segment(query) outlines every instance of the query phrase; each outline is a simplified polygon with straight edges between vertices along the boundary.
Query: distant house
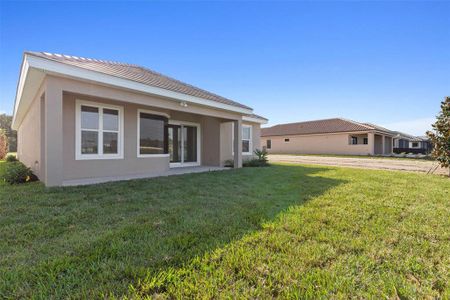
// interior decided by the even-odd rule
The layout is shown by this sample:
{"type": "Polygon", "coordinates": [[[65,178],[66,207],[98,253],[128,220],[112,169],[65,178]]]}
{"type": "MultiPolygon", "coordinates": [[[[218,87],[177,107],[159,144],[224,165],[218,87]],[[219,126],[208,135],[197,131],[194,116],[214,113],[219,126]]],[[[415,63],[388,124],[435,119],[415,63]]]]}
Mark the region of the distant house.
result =
{"type": "Polygon", "coordinates": [[[222,167],[227,160],[233,160],[236,168],[242,167],[242,159],[251,158],[255,149],[260,145],[260,125],[267,122],[266,118],[253,114],[252,108],[137,65],[56,54],[27,51],[24,55],[17,91],[12,128],[18,131],[18,158],[26,165],[48,186],[72,185],[170,174],[186,167],[183,172],[205,170],[222,167]]]}
{"type": "Polygon", "coordinates": [[[427,136],[414,136],[404,133],[396,131],[394,138],[394,147],[393,149],[394,153],[412,153],[416,154],[420,153],[423,154],[427,154],[431,152],[432,146],[427,136]]]}
{"type": "Polygon", "coordinates": [[[388,155],[393,153],[393,132],[383,127],[367,123],[361,123],[341,118],[334,118],[328,119],[294,123],[276,125],[268,128],[262,128],[261,133],[261,147],[266,148],[269,153],[304,154],[336,154],[359,155],[388,155]]]}

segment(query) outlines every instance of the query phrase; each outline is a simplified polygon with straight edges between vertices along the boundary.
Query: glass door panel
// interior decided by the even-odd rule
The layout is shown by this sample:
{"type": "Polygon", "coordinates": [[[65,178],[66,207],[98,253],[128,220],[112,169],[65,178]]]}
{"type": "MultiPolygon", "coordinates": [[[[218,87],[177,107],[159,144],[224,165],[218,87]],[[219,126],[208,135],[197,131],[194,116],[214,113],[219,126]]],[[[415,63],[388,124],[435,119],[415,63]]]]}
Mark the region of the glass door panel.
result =
{"type": "Polygon", "coordinates": [[[170,162],[173,163],[178,163],[182,162],[182,141],[181,126],[177,125],[168,125],[168,147],[170,158],[170,162]]]}
{"type": "Polygon", "coordinates": [[[183,135],[184,161],[182,162],[197,162],[197,127],[191,126],[183,126],[183,135]]]}

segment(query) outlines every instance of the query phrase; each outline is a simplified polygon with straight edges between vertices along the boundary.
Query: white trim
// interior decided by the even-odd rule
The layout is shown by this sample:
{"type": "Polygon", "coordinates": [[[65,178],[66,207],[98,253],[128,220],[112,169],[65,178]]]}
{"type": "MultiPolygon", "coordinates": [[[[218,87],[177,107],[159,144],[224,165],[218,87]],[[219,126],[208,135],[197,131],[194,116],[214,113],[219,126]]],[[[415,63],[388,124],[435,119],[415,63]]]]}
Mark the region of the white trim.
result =
{"type": "Polygon", "coordinates": [[[76,98],[75,119],[75,132],[75,160],[88,160],[111,159],[124,159],[124,111],[122,106],[111,105],[102,103],[82,100],[76,98]],[[99,108],[99,126],[97,130],[91,130],[97,132],[98,132],[98,154],[81,154],[81,134],[82,130],[81,125],[81,107],[82,105],[99,108]],[[103,131],[103,108],[109,109],[113,109],[118,111],[118,119],[119,123],[118,128],[118,154],[103,154],[103,132],[117,132],[108,130],[103,131]]]}
{"type": "Polygon", "coordinates": [[[160,112],[144,109],[137,109],[137,157],[140,158],[146,158],[155,157],[153,158],[160,157],[167,157],[171,156],[167,153],[159,154],[140,154],[140,113],[146,113],[155,115],[159,115],[168,118],[170,117],[170,115],[162,112],[160,112]]]}
{"type": "Polygon", "coordinates": [[[197,129],[197,161],[195,162],[184,162],[184,153],[183,130],[181,130],[182,137],[181,138],[182,142],[181,143],[181,162],[171,163],[170,164],[170,168],[183,167],[201,166],[201,125],[198,123],[189,122],[174,120],[169,120],[169,125],[177,125],[181,126],[182,129],[184,127],[182,126],[187,126],[196,127],[197,129]]]}
{"type": "Polygon", "coordinates": [[[170,115],[166,113],[152,110],[144,109],[138,109],[139,113],[140,112],[156,115],[162,116],[168,118],[166,119],[170,119],[170,115]]]}
{"type": "Polygon", "coordinates": [[[264,119],[257,118],[248,116],[242,116],[242,120],[244,121],[256,123],[263,124],[267,124],[268,122],[268,120],[264,119]]]}
{"type": "Polygon", "coordinates": [[[123,88],[174,99],[177,101],[183,101],[229,111],[245,114],[252,114],[252,109],[248,108],[239,107],[211,100],[193,96],[156,87],[106,74],[73,66],[28,54],[25,54],[17,88],[13,118],[13,128],[17,128],[16,121],[16,116],[22,97],[23,90],[25,86],[25,82],[30,68],[34,68],[43,71],[48,74],[53,74],[82,79],[123,88]]]}
{"type": "Polygon", "coordinates": [[[242,130],[244,130],[244,128],[248,128],[250,129],[249,135],[250,133],[249,139],[244,139],[243,131],[242,134],[242,141],[247,140],[249,141],[249,152],[242,152],[242,155],[252,155],[253,153],[253,138],[252,133],[253,135],[253,130],[252,125],[242,124],[242,130]]]}
{"type": "Polygon", "coordinates": [[[15,128],[16,113],[18,109],[20,100],[22,97],[23,90],[24,88],[25,80],[28,74],[29,66],[29,64],[25,56],[22,64],[21,69],[19,80],[16,93],[16,99],[15,99],[13,116],[12,125],[13,129],[15,129],[14,126],[15,128]]]}
{"type": "MultiPolygon", "coordinates": [[[[250,132],[249,147],[250,152],[243,152],[240,154],[245,155],[253,155],[253,125],[243,124],[241,125],[241,129],[243,132],[243,128],[246,127],[250,128],[250,132]]],[[[231,143],[232,149],[232,154],[234,157],[234,121],[232,124],[232,145],[231,143]]],[[[243,133],[242,131],[241,135],[242,137],[241,142],[241,144],[244,139],[243,137],[243,133]]]]}

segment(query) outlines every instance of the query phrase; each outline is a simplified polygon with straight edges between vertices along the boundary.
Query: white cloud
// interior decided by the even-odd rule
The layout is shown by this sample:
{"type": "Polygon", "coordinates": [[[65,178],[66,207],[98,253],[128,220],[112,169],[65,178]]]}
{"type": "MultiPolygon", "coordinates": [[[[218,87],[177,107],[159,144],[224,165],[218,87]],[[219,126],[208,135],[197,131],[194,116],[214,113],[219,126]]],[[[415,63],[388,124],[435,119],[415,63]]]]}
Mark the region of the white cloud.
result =
{"type": "Polygon", "coordinates": [[[434,118],[421,118],[419,119],[411,120],[395,122],[387,124],[381,125],[384,127],[388,128],[388,129],[402,132],[417,136],[421,136],[425,135],[426,131],[432,129],[431,124],[432,124],[437,120],[434,118]]]}

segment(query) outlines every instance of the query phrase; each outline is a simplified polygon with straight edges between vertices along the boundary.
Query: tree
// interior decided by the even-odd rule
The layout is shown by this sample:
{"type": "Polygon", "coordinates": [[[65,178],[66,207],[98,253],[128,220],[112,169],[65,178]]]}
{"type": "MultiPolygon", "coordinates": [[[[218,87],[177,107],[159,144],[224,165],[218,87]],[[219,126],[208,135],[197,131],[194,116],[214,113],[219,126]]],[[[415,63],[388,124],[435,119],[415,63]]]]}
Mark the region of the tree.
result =
{"type": "Polygon", "coordinates": [[[441,167],[445,168],[449,168],[449,177],[450,175],[450,97],[446,97],[446,98],[441,104],[441,111],[437,117],[436,122],[432,125],[433,131],[428,131],[427,134],[431,141],[433,145],[432,155],[439,163],[441,167]]]}
{"type": "Polygon", "coordinates": [[[2,129],[0,129],[0,160],[3,160],[6,156],[8,152],[8,142],[7,137],[4,130],[2,129]]]}
{"type": "Polygon", "coordinates": [[[12,116],[11,116],[4,114],[0,114],[0,129],[3,129],[8,139],[8,143],[9,147],[8,151],[11,152],[16,152],[17,150],[17,132],[13,130],[12,130],[11,126],[12,120],[12,116]]]}

